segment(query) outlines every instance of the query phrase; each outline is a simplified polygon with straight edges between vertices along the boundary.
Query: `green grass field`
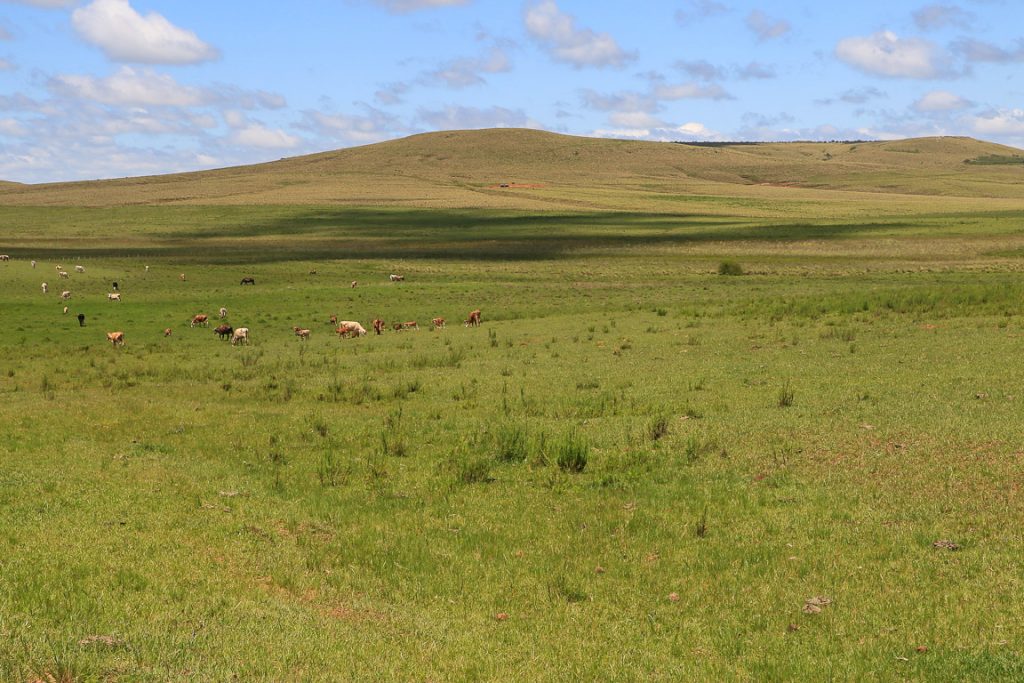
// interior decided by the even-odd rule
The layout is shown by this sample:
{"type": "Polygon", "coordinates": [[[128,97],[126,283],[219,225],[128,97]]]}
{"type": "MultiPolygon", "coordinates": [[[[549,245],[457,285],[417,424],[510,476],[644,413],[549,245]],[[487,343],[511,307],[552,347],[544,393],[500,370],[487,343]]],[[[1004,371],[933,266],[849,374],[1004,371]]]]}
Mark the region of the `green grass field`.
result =
{"type": "Polygon", "coordinates": [[[1024,201],[822,190],[822,201],[778,187],[756,199],[740,186],[736,193],[651,201],[642,190],[618,194],[630,210],[252,204],[149,206],[0,206],[0,251],[13,257],[0,268],[0,679],[18,681],[936,680],[1009,681],[1024,679],[1021,462],[1024,457],[1024,280],[1024,201]],[[338,340],[329,315],[363,322],[418,320],[420,331],[338,340]],[[187,321],[223,306],[231,324],[251,329],[251,345],[235,347],[187,321]],[[104,334],[123,329],[128,345],[112,349],[104,334]],[[484,312],[480,329],[460,323],[474,307],[484,312]],[[308,343],[292,335],[293,325],[313,329],[308,343]],[[738,264],[740,275],[718,275],[722,262],[738,264]],[[116,279],[124,302],[105,300],[116,279]],[[434,316],[446,317],[448,328],[430,331],[434,316]],[[72,291],[66,316],[57,293],[72,291]],[[58,281],[56,263],[72,273],[58,281]]]}

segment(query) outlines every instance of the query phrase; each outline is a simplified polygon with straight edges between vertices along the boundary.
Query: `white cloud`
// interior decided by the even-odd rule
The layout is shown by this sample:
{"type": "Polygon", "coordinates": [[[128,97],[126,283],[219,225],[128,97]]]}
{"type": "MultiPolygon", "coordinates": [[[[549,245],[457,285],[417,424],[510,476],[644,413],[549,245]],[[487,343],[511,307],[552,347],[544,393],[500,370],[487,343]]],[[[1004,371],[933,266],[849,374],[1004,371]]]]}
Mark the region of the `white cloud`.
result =
{"type": "Polygon", "coordinates": [[[297,147],[301,142],[300,138],[291,135],[279,129],[271,129],[260,123],[253,122],[238,130],[230,138],[231,142],[242,146],[266,149],[289,149],[297,147]]]}
{"type": "Polygon", "coordinates": [[[658,109],[658,103],[654,97],[645,94],[629,91],[612,94],[602,94],[590,89],[585,89],[580,92],[584,105],[588,108],[600,111],[634,111],[653,112],[658,109]]]}
{"type": "Polygon", "coordinates": [[[842,61],[865,72],[881,76],[926,79],[947,75],[951,75],[948,56],[941,52],[930,42],[922,39],[914,38],[903,39],[891,31],[881,31],[869,36],[855,36],[840,40],[835,49],[836,54],[842,61]]]}
{"type": "Polygon", "coordinates": [[[404,13],[423,9],[452,6],[465,5],[473,0],[374,0],[374,3],[394,13],[404,13]]]}
{"type": "Polygon", "coordinates": [[[74,6],[80,0],[0,0],[1,1],[16,4],[21,4],[45,8],[60,8],[74,6]]]}
{"type": "Polygon", "coordinates": [[[157,73],[150,69],[137,70],[130,67],[122,67],[113,75],[104,79],[86,75],[68,75],[55,77],[50,84],[52,89],[64,95],[111,105],[177,106],[184,107],[203,104],[205,100],[203,90],[181,85],[168,75],[157,73]]]}
{"type": "Polygon", "coordinates": [[[759,40],[763,41],[779,37],[788,33],[791,29],[789,22],[783,19],[773,19],[760,10],[755,9],[746,17],[746,24],[749,29],[755,33],[759,40]]]}
{"type": "Polygon", "coordinates": [[[21,122],[12,118],[8,118],[6,119],[0,119],[0,135],[12,137],[23,137],[27,135],[28,131],[21,122]]]}
{"type": "Polygon", "coordinates": [[[653,119],[650,126],[623,127],[610,129],[599,129],[592,131],[591,135],[598,137],[638,139],[656,141],[720,141],[724,139],[722,134],[698,122],[690,122],[678,125],[674,125],[653,119]]]}
{"type": "Polygon", "coordinates": [[[613,125],[628,129],[651,128],[664,127],[666,124],[659,119],[645,112],[617,112],[613,113],[609,116],[609,120],[613,125]]]}
{"type": "Polygon", "coordinates": [[[930,4],[919,9],[913,13],[914,22],[921,30],[935,30],[944,28],[948,26],[954,26],[965,29],[969,28],[975,15],[956,6],[941,4],[930,4]]]}
{"type": "Polygon", "coordinates": [[[734,99],[731,95],[720,86],[716,84],[701,85],[696,83],[673,85],[662,85],[654,88],[654,96],[659,99],[664,100],[697,99],[708,99],[717,100],[734,99]]]}
{"type": "Polygon", "coordinates": [[[684,25],[708,18],[712,16],[723,14],[730,10],[727,6],[715,0],[686,0],[685,4],[685,9],[680,9],[675,12],[675,19],[679,24],[684,25]]]}
{"type": "Polygon", "coordinates": [[[953,50],[960,54],[969,61],[976,62],[1009,63],[1024,62],[1024,40],[1019,40],[1017,46],[1013,49],[1008,50],[986,42],[972,39],[960,39],[953,44],[953,50]]]}
{"type": "Polygon", "coordinates": [[[438,82],[453,88],[462,88],[485,83],[485,79],[479,74],[486,73],[491,74],[511,71],[511,64],[505,51],[497,47],[492,49],[489,55],[483,58],[465,58],[454,60],[424,75],[424,80],[431,82],[438,82]]]}
{"type": "Polygon", "coordinates": [[[969,121],[972,131],[980,135],[997,136],[1024,136],[1024,109],[1000,109],[970,118],[969,121]]]}
{"type": "Polygon", "coordinates": [[[142,16],[133,9],[128,0],[94,0],[88,5],[72,12],[72,22],[76,30],[84,40],[99,47],[113,61],[155,64],[192,64],[216,59],[220,55],[216,49],[203,41],[193,32],[174,25],[161,15],[154,12],[142,16]]]}
{"type": "Polygon", "coordinates": [[[954,111],[968,108],[972,106],[972,103],[959,96],[947,91],[931,91],[923,96],[915,102],[912,106],[914,110],[925,113],[930,112],[943,112],[954,111]]]}
{"type": "Polygon", "coordinates": [[[438,130],[472,129],[491,128],[543,128],[541,124],[527,116],[523,110],[517,109],[513,110],[497,106],[486,108],[455,106],[449,106],[439,110],[431,110],[421,109],[418,113],[418,118],[432,128],[438,130]]]}
{"type": "Polygon", "coordinates": [[[555,0],[542,0],[527,9],[525,20],[527,31],[557,60],[571,64],[577,68],[589,66],[599,67],[612,66],[622,66],[635,59],[635,55],[623,51],[612,36],[606,33],[596,33],[589,29],[576,27],[574,18],[559,9],[555,0]]]}
{"type": "Polygon", "coordinates": [[[327,113],[313,110],[303,112],[303,121],[298,127],[313,133],[316,137],[351,144],[368,144],[395,137],[400,134],[412,132],[395,117],[378,109],[366,106],[366,113],[359,115],[335,113],[327,113]]]}

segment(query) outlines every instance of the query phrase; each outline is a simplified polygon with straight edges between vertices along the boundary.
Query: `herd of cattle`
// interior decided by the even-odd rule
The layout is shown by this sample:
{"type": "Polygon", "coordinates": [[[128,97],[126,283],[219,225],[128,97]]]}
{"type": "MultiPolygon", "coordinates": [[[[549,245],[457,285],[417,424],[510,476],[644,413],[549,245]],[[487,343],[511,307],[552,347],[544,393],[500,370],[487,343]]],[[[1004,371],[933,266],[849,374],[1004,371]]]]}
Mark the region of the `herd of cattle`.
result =
{"type": "MultiPolygon", "coordinates": [[[[362,337],[367,335],[367,330],[358,321],[338,320],[337,315],[331,315],[329,321],[340,338],[362,337]]],[[[223,340],[230,340],[231,345],[249,344],[249,327],[234,327],[223,323],[213,330],[223,340]]],[[[125,346],[125,333],[121,331],[107,332],[107,339],[114,347],[125,346]]],[[[463,324],[467,327],[475,327],[480,325],[482,321],[480,308],[470,312],[463,324]]],[[[190,320],[190,328],[208,327],[210,322],[208,314],[196,314],[190,320]]],[[[391,328],[395,331],[418,330],[420,325],[415,321],[395,322],[391,328]]],[[[377,318],[372,321],[371,327],[376,335],[382,335],[388,328],[384,320],[377,318]]],[[[107,300],[113,302],[121,302],[121,295],[117,281],[112,283],[113,291],[107,294],[107,300]]],[[[295,326],[292,331],[302,341],[308,340],[311,334],[311,330],[295,326]]],[[[436,317],[431,320],[431,329],[446,328],[446,320],[442,317],[436,317]]],[[[70,279],[70,274],[60,265],[56,265],[56,270],[60,279],[70,279]]],[[[63,290],[59,296],[64,303],[71,298],[71,290],[63,290]]],[[[240,280],[240,285],[255,285],[255,278],[245,277],[240,280]]],[[[404,282],[404,276],[392,274],[388,276],[390,282],[404,282]]],[[[226,307],[221,307],[218,313],[221,320],[227,318],[228,313],[226,307]]],[[[80,326],[85,326],[85,314],[79,313],[77,317],[80,326]]],[[[41,288],[44,295],[49,291],[49,284],[43,281],[41,288]]],[[[10,262],[10,255],[0,254],[0,262],[10,262]]],[[[77,264],[74,269],[78,273],[85,273],[85,267],[77,264]]],[[[164,337],[172,336],[172,328],[165,328],[164,337]]],[[[182,273],[178,276],[180,281],[186,281],[186,274],[182,273]]],[[[31,267],[36,269],[37,261],[31,260],[31,267]]],[[[64,305],[63,312],[68,313],[68,307],[64,305]]],[[[145,266],[145,271],[149,273],[149,266],[145,266]]],[[[351,286],[355,287],[358,283],[353,281],[351,286]]]]}

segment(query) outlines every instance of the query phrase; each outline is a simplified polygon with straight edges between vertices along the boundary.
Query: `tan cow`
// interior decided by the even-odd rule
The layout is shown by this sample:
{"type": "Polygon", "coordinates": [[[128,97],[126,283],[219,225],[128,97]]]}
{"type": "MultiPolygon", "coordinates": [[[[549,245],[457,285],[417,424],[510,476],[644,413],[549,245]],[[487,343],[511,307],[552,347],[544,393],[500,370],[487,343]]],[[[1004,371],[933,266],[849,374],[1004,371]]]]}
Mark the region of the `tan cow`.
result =
{"type": "Polygon", "coordinates": [[[386,323],[381,319],[377,318],[372,321],[372,326],[374,330],[376,335],[381,335],[386,328],[386,323]]]}
{"type": "Polygon", "coordinates": [[[470,312],[468,319],[464,322],[466,327],[475,327],[480,325],[482,321],[481,318],[481,313],[480,308],[470,312]]]}
{"type": "Polygon", "coordinates": [[[111,342],[114,347],[120,346],[124,346],[124,332],[120,331],[116,331],[107,333],[107,339],[111,342]]]}
{"type": "Polygon", "coordinates": [[[249,341],[249,329],[244,327],[234,329],[231,341],[232,346],[242,343],[248,345],[249,341]]]}
{"type": "Polygon", "coordinates": [[[119,292],[117,293],[108,293],[107,298],[110,302],[111,301],[121,302],[121,296],[119,292]]]}
{"type": "Polygon", "coordinates": [[[366,330],[360,323],[353,321],[339,321],[336,332],[341,338],[354,336],[359,337],[366,335],[366,330]]]}
{"type": "Polygon", "coordinates": [[[170,328],[165,328],[164,333],[164,337],[168,337],[172,335],[172,329],[170,328]]]}
{"type": "Polygon", "coordinates": [[[198,326],[204,326],[208,327],[209,324],[208,315],[204,314],[198,314],[193,317],[190,323],[190,327],[194,328],[198,326]]]}
{"type": "Polygon", "coordinates": [[[358,284],[358,282],[354,280],[351,283],[351,288],[356,288],[358,284]]]}
{"type": "Polygon", "coordinates": [[[305,341],[309,339],[311,332],[309,329],[304,329],[294,325],[293,330],[296,336],[298,336],[301,340],[305,341]]]}
{"type": "Polygon", "coordinates": [[[395,274],[390,274],[389,278],[391,282],[400,282],[404,281],[404,276],[395,274]]]}
{"type": "Polygon", "coordinates": [[[183,282],[186,281],[186,277],[185,273],[181,273],[179,276],[179,280],[183,282]]]}

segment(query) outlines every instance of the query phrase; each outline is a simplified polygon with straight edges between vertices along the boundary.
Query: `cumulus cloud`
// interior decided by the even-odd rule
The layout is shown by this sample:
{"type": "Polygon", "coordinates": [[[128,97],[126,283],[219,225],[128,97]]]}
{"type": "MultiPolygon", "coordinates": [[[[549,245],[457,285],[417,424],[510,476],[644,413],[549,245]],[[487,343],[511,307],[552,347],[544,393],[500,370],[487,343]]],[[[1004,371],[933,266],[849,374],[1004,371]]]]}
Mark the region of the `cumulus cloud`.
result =
{"type": "Polygon", "coordinates": [[[86,75],[64,75],[53,78],[50,83],[51,90],[69,97],[93,101],[109,105],[121,105],[170,106],[185,107],[203,104],[205,100],[203,90],[181,85],[168,75],[157,73],[150,69],[137,70],[130,67],[122,67],[118,72],[107,78],[98,78],[86,75]]]}
{"type": "Polygon", "coordinates": [[[684,4],[684,8],[680,9],[675,12],[675,19],[679,24],[684,25],[690,24],[713,16],[723,14],[730,10],[727,6],[714,0],[687,0],[684,4]]]}
{"type": "Polygon", "coordinates": [[[676,125],[654,119],[647,122],[650,126],[627,126],[616,128],[593,130],[591,135],[598,137],[615,138],[624,138],[665,142],[674,141],[720,141],[724,139],[723,135],[699,122],[689,122],[676,125]]]}
{"type": "Polygon", "coordinates": [[[450,106],[437,110],[420,109],[417,117],[431,128],[441,130],[520,127],[525,128],[543,128],[540,123],[532,119],[522,109],[509,109],[498,106],[486,108],[455,106],[450,106]]]}
{"type": "Polygon", "coordinates": [[[776,72],[771,66],[762,64],[755,61],[748,64],[737,69],[737,76],[742,80],[761,80],[772,79],[776,77],[776,72]]]}
{"type": "Polygon", "coordinates": [[[905,39],[890,31],[881,31],[868,36],[855,36],[840,40],[835,49],[837,57],[849,65],[867,73],[881,76],[926,79],[952,75],[948,56],[931,43],[923,39],[911,38],[905,39]]]}
{"type": "Polygon", "coordinates": [[[599,111],[634,111],[653,112],[658,109],[658,104],[656,99],[650,95],[629,91],[610,94],[600,93],[591,89],[584,89],[580,91],[581,98],[585,107],[599,111]]]}
{"type": "Polygon", "coordinates": [[[331,113],[314,110],[303,111],[303,120],[299,127],[311,132],[317,137],[349,144],[369,144],[412,132],[409,128],[397,118],[376,108],[365,106],[365,114],[331,113]]]}
{"type": "Polygon", "coordinates": [[[230,136],[230,140],[235,144],[247,147],[266,149],[291,149],[297,147],[301,142],[300,138],[289,134],[280,129],[274,129],[257,122],[248,122],[245,126],[238,129],[230,136]]]}
{"type": "Polygon", "coordinates": [[[788,33],[791,29],[789,22],[783,19],[775,19],[770,17],[760,10],[754,9],[747,17],[745,22],[748,28],[762,41],[768,40],[779,37],[788,33]]]}
{"type": "Polygon", "coordinates": [[[731,95],[720,86],[716,84],[701,85],[694,83],[672,85],[662,85],[654,88],[654,96],[660,100],[701,99],[721,100],[734,99],[731,95]]]}
{"type": "Polygon", "coordinates": [[[574,17],[562,12],[554,0],[542,0],[527,9],[525,19],[526,27],[529,34],[557,60],[568,63],[577,68],[590,67],[622,66],[636,58],[634,54],[624,52],[612,36],[606,33],[597,33],[589,29],[576,27],[574,17]]]}
{"type": "Polygon", "coordinates": [[[425,79],[429,81],[440,83],[453,88],[463,88],[474,85],[482,84],[486,82],[481,74],[491,74],[511,71],[511,63],[505,51],[495,46],[485,58],[464,58],[453,60],[426,74],[425,79]]]}
{"type": "Polygon", "coordinates": [[[972,131],[980,135],[991,136],[1024,136],[1024,109],[1014,108],[1016,109],[998,109],[970,118],[969,121],[972,131]]]}
{"type": "Polygon", "coordinates": [[[1009,63],[1024,62],[1024,40],[1019,40],[1015,48],[1007,49],[982,41],[971,39],[962,39],[953,43],[953,50],[964,57],[967,61],[976,62],[1009,63]]]}
{"type": "Polygon", "coordinates": [[[913,13],[913,20],[920,30],[936,30],[951,26],[965,29],[969,28],[974,18],[973,14],[957,6],[944,4],[930,4],[919,9],[913,13]]]}
{"type": "Polygon", "coordinates": [[[75,29],[84,40],[100,48],[113,61],[153,64],[192,64],[216,59],[220,55],[216,49],[203,41],[193,32],[174,25],[161,15],[153,12],[143,16],[136,12],[127,0],[94,0],[88,5],[72,12],[72,22],[75,29]]]}
{"type": "Polygon", "coordinates": [[[914,110],[922,113],[945,112],[960,110],[971,107],[972,103],[962,97],[947,91],[938,90],[927,93],[916,101],[912,106],[914,110]]]}
{"type": "Polygon", "coordinates": [[[16,4],[21,4],[45,8],[60,8],[69,7],[77,4],[79,0],[0,0],[1,1],[16,4]]]}
{"type": "Polygon", "coordinates": [[[694,78],[709,80],[720,79],[724,77],[724,71],[723,69],[704,60],[689,61],[682,60],[675,62],[674,66],[694,78]]]}
{"type": "Polygon", "coordinates": [[[849,89],[839,94],[835,99],[831,98],[816,100],[815,103],[828,105],[832,104],[837,100],[849,104],[864,104],[871,100],[879,98],[883,98],[887,96],[885,92],[873,86],[865,86],[867,87],[849,89]]]}
{"type": "Polygon", "coordinates": [[[374,0],[374,3],[394,13],[405,13],[423,9],[462,5],[468,4],[473,0],[374,0]]]}
{"type": "Polygon", "coordinates": [[[22,123],[15,119],[11,118],[4,119],[0,119],[0,135],[11,137],[23,137],[27,135],[28,131],[22,123]]]}

